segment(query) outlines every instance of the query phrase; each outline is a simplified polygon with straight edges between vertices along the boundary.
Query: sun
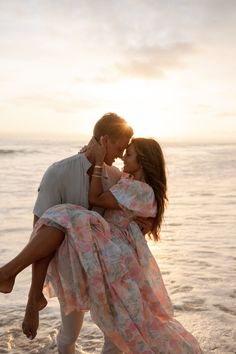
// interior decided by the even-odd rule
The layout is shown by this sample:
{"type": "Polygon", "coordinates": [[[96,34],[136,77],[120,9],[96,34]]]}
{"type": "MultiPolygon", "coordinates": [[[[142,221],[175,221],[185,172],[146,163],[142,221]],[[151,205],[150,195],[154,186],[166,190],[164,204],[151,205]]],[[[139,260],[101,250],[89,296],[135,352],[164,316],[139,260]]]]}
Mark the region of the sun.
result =
{"type": "Polygon", "coordinates": [[[148,116],[147,117],[147,112],[140,112],[140,110],[139,109],[139,113],[134,115],[133,117],[127,119],[128,122],[132,127],[134,131],[134,136],[145,137],[157,137],[164,134],[162,134],[163,127],[161,126],[161,122],[157,120],[154,120],[148,116]]]}
{"type": "MultiPolygon", "coordinates": [[[[132,127],[134,131],[134,136],[150,137],[157,138],[166,138],[178,135],[181,129],[182,129],[178,123],[179,119],[178,115],[179,107],[179,103],[177,99],[176,100],[173,94],[170,99],[170,88],[165,87],[164,82],[153,82],[151,83],[144,80],[123,80],[118,83],[111,85],[106,90],[102,92],[103,97],[106,97],[111,109],[109,110],[115,112],[125,118],[132,127]]],[[[107,110],[105,105],[101,107],[107,110]]]]}
{"type": "Polygon", "coordinates": [[[91,133],[97,118],[102,116],[105,112],[114,112],[124,118],[133,129],[135,137],[151,137],[155,139],[165,140],[174,139],[182,134],[188,125],[184,121],[184,114],[181,103],[176,92],[178,92],[175,85],[168,85],[163,82],[150,82],[138,80],[122,80],[118,82],[101,86],[98,91],[96,86],[90,95],[96,97],[95,101],[100,103],[87,111],[89,112],[84,111],[80,120],[75,120],[78,124],[78,130],[81,132],[91,133]]]}

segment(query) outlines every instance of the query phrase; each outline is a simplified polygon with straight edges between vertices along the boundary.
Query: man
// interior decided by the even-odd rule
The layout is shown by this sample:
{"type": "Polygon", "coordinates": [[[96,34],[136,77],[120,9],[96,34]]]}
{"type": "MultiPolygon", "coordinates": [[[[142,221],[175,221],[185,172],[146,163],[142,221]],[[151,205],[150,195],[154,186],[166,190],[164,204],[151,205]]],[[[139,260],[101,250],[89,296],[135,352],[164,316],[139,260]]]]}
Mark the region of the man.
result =
{"type": "MultiPolygon", "coordinates": [[[[84,152],[55,163],[47,169],[43,177],[38,192],[38,196],[34,208],[34,224],[43,213],[49,208],[57,204],[68,203],[77,204],[89,209],[88,198],[88,194],[90,178],[94,167],[94,156],[93,139],[89,145],[91,147],[84,152]]],[[[103,172],[103,187],[106,191],[119,180],[121,174],[120,170],[112,165],[116,158],[121,158],[133,134],[133,130],[124,119],[113,113],[106,113],[95,125],[93,135],[97,142],[103,135],[107,150],[103,172]]],[[[61,354],[75,354],[75,344],[81,329],[83,321],[83,313],[79,311],[74,311],[66,316],[61,309],[61,327],[57,338],[58,352],[61,354]]],[[[35,276],[36,282],[32,282],[24,321],[22,327],[26,335],[29,328],[30,318],[30,308],[37,305],[38,311],[47,305],[46,298],[37,299],[34,297],[35,289],[43,288],[43,281],[38,281],[38,279],[45,279],[39,274],[45,271],[51,258],[50,256],[47,260],[36,262],[33,266],[32,271],[35,276]]],[[[119,349],[112,344],[106,337],[102,352],[104,354],[116,354],[121,353],[119,349]]],[[[36,333],[36,328],[34,334],[33,332],[31,338],[35,337],[36,333]]]]}

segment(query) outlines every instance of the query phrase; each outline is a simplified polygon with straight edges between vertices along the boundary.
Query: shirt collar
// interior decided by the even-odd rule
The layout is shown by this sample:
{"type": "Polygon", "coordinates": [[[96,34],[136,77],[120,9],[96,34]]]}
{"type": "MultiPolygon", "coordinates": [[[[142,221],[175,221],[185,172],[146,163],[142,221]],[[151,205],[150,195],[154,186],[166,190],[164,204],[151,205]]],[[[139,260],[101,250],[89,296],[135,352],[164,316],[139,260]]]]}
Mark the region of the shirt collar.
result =
{"type": "MultiPolygon", "coordinates": [[[[89,169],[92,165],[92,164],[88,159],[85,154],[86,153],[78,153],[82,156],[83,166],[83,167],[86,173],[87,173],[89,169]]],[[[102,177],[107,179],[108,177],[108,171],[109,167],[104,162],[103,167],[102,177]]]]}
{"type": "Polygon", "coordinates": [[[84,171],[87,173],[89,169],[92,165],[93,164],[89,161],[84,153],[79,153],[81,157],[82,158],[84,171]]]}

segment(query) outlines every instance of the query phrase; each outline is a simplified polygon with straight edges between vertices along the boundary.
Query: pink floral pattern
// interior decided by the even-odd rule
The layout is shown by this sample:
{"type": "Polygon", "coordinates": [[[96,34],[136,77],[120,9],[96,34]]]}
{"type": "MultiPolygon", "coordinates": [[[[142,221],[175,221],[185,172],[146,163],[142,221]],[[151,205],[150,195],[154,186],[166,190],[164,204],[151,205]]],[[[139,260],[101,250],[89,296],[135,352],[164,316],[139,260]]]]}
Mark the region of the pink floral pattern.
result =
{"type": "Polygon", "coordinates": [[[156,212],[156,206],[154,194],[152,188],[145,183],[124,178],[110,189],[121,206],[122,210],[113,210],[105,212],[105,219],[97,213],[72,204],[64,204],[53,207],[46,211],[37,223],[35,231],[44,224],[56,227],[63,230],[66,235],[62,244],[49,266],[45,288],[46,293],[49,297],[58,296],[66,314],[77,308],[84,311],[90,310],[93,320],[101,329],[123,352],[135,354],[197,354],[202,352],[195,338],[178,322],[174,319],[172,306],[163,282],[160,271],[156,262],[150,251],[146,241],[133,219],[137,216],[153,217],[156,212]]]}

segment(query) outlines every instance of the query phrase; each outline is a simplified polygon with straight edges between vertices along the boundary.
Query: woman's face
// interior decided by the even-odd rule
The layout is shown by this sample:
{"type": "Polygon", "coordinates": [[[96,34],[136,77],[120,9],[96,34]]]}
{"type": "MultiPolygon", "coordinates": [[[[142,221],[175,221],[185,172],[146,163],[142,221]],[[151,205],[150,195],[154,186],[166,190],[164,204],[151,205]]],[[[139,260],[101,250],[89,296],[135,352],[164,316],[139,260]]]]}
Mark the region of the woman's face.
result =
{"type": "Polygon", "coordinates": [[[117,157],[118,158],[122,158],[124,150],[128,147],[129,141],[130,139],[126,137],[122,137],[118,139],[114,142],[107,136],[106,141],[106,153],[105,158],[104,160],[107,165],[111,166],[117,157]]]}
{"type": "Polygon", "coordinates": [[[124,165],[123,170],[126,173],[135,175],[134,174],[141,169],[141,165],[140,164],[137,160],[137,155],[134,144],[131,143],[126,150],[125,154],[123,158],[124,165]]]}

